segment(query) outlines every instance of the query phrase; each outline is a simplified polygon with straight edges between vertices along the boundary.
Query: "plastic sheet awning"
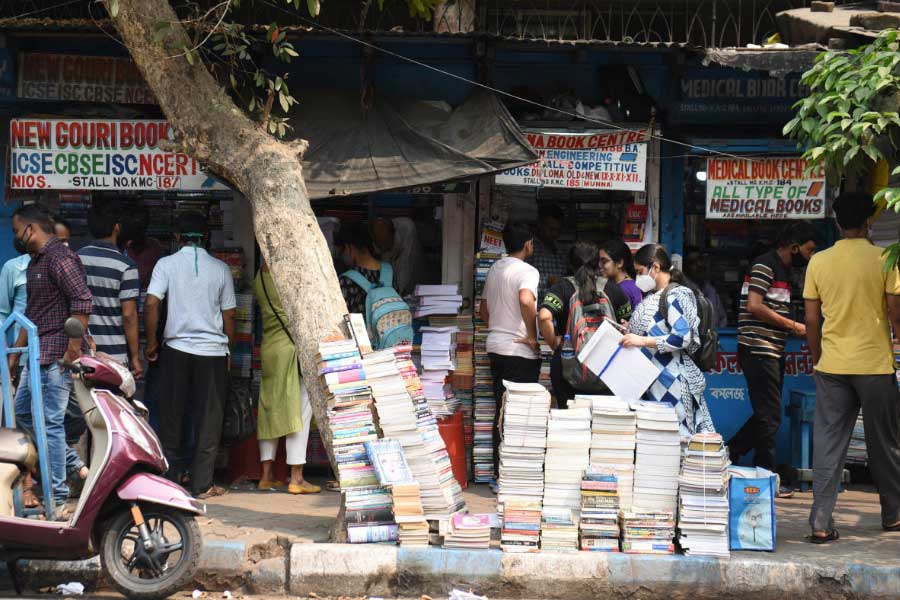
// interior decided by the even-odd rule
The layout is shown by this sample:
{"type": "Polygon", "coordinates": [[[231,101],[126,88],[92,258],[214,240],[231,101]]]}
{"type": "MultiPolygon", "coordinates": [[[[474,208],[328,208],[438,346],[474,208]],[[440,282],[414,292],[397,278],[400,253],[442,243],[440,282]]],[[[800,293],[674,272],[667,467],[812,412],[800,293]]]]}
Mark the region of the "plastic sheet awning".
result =
{"type": "Polygon", "coordinates": [[[479,91],[454,110],[433,102],[376,96],[367,108],[363,107],[358,93],[313,90],[303,92],[291,123],[295,135],[308,141],[310,145],[302,161],[310,199],[316,199],[401,189],[429,184],[477,177],[535,162],[538,157],[505,107],[494,94],[479,91]]]}

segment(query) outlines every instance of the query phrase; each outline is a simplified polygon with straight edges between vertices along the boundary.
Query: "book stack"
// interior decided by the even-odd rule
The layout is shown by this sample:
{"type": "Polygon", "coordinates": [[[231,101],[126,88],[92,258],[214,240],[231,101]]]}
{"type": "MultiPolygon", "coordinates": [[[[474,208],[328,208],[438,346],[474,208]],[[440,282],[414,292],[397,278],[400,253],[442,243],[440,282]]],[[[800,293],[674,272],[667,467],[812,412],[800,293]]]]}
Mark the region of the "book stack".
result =
{"type": "Polygon", "coordinates": [[[543,473],[547,435],[547,426],[551,395],[538,383],[516,383],[503,381],[505,387],[502,440],[499,451],[500,463],[498,505],[502,507],[508,499],[513,499],[542,502],[544,493],[544,477],[543,473]]]}
{"type": "Polygon", "coordinates": [[[578,550],[578,510],[581,504],[581,485],[583,476],[589,465],[589,453],[591,442],[591,410],[587,408],[551,409],[548,425],[544,478],[544,491],[542,515],[542,550],[578,550]]]}
{"type": "Polygon", "coordinates": [[[362,370],[362,360],[357,347],[351,339],[332,342],[323,342],[319,344],[320,375],[328,389],[327,407],[328,421],[338,470],[337,477],[342,490],[346,491],[356,488],[364,488],[377,485],[377,477],[365,451],[364,442],[377,438],[371,407],[372,397],[362,370]]]}
{"type": "Polygon", "coordinates": [[[414,292],[417,298],[417,308],[414,316],[417,318],[426,317],[430,315],[454,315],[458,313],[464,300],[459,293],[458,284],[440,284],[438,285],[417,285],[414,292]]]}
{"type": "MultiPolygon", "coordinates": [[[[398,438],[402,446],[414,478],[420,484],[422,503],[427,519],[445,518],[465,507],[460,485],[453,477],[450,459],[443,441],[439,433],[436,419],[429,409],[422,386],[411,360],[411,345],[396,347],[376,353],[394,356],[393,364],[399,378],[390,389],[398,395],[397,404],[404,406],[403,411],[414,418],[416,434],[407,433],[398,438]],[[398,389],[402,386],[406,391],[405,397],[398,389]]],[[[379,421],[383,431],[385,427],[385,420],[379,415],[379,421]]],[[[377,395],[376,391],[376,408],[379,407],[377,395]]]]}
{"type": "Polygon", "coordinates": [[[429,525],[425,519],[422,504],[419,484],[413,480],[412,482],[396,484],[392,486],[393,511],[394,519],[398,526],[399,541],[401,546],[428,546],[429,540],[429,525]]]}
{"type": "Polygon", "coordinates": [[[576,396],[575,402],[585,398],[590,399],[592,412],[592,432],[590,456],[590,467],[591,471],[612,470],[616,475],[620,509],[627,510],[631,509],[634,477],[634,456],[636,440],[636,413],[632,411],[629,403],[615,396],[576,396]]]}
{"type": "Polygon", "coordinates": [[[352,488],[344,491],[348,536],[348,543],[369,543],[396,542],[399,538],[399,529],[393,518],[392,501],[392,494],[384,487],[377,486],[366,488],[352,488]]]}
{"type": "Polygon", "coordinates": [[[637,406],[636,452],[633,497],[633,506],[636,511],[663,511],[674,512],[677,507],[678,485],[681,456],[681,437],[679,431],[679,419],[674,407],[666,403],[652,402],[640,402],[637,406]]]}
{"type": "Polygon", "coordinates": [[[476,483],[489,483],[495,481],[497,475],[494,470],[493,427],[497,409],[494,394],[489,357],[486,350],[486,342],[488,334],[487,324],[481,319],[480,304],[483,297],[483,289],[487,274],[493,264],[502,257],[502,254],[483,251],[476,254],[475,275],[474,359],[473,418],[473,478],[476,483]]]}
{"type": "Polygon", "coordinates": [[[462,513],[451,516],[449,533],[444,537],[444,547],[449,548],[476,549],[490,549],[491,529],[490,515],[484,514],[473,515],[462,513]]]}
{"type": "Polygon", "coordinates": [[[622,551],[629,554],[674,554],[675,521],[673,511],[633,511],[622,513],[622,551]]]}
{"type": "Polygon", "coordinates": [[[615,472],[611,471],[590,472],[586,473],[581,484],[580,546],[582,551],[619,552],[619,512],[618,481],[615,472]]]}
{"type": "Polygon", "coordinates": [[[506,500],[503,513],[501,535],[501,548],[504,552],[519,553],[539,551],[540,535],[542,513],[540,500],[534,500],[510,498],[506,500]]]}
{"type": "Polygon", "coordinates": [[[727,493],[727,471],[729,460],[721,435],[714,433],[701,433],[692,436],[683,462],[679,483],[680,505],[678,524],[679,530],[679,543],[685,553],[726,558],[730,557],[728,532],[729,504],[727,493]]]}
{"type": "Polygon", "coordinates": [[[438,418],[452,415],[458,407],[453,391],[448,379],[452,371],[456,368],[455,361],[455,335],[457,331],[456,327],[440,327],[426,326],[421,328],[422,339],[420,350],[422,372],[420,377],[423,385],[426,399],[433,414],[438,418]]]}

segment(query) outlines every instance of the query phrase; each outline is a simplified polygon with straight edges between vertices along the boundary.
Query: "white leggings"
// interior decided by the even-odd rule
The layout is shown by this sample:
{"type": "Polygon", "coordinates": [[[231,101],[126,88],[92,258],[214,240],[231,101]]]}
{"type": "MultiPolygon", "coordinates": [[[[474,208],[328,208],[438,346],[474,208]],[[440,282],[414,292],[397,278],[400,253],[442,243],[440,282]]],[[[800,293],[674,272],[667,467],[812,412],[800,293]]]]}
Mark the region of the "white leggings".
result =
{"type": "MultiPolygon", "coordinates": [[[[311,423],[312,413],[311,405],[306,387],[301,380],[301,430],[284,436],[286,441],[286,461],[288,465],[304,465],[306,461],[306,455],[311,423]]],[[[278,439],[260,439],[259,443],[260,457],[261,461],[274,461],[278,445],[278,439]]]]}

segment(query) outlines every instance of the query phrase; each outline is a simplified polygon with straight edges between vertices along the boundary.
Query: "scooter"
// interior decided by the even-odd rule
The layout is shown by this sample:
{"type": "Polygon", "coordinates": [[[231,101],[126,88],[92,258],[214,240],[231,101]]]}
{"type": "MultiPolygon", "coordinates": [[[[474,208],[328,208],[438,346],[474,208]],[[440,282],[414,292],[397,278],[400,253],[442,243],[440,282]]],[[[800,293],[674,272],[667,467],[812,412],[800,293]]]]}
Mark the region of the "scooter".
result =
{"type": "MultiPolygon", "coordinates": [[[[22,593],[15,561],[22,559],[76,560],[99,554],[104,572],[117,590],[127,597],[142,600],[165,598],[184,588],[197,568],[201,547],[201,535],[195,517],[205,514],[205,505],[196,501],[180,486],[160,476],[169,468],[159,440],[142,416],[143,406],[131,399],[137,386],[129,370],[101,354],[69,362],[60,361],[60,368],[72,374],[75,393],[93,440],[89,473],[75,511],[67,523],[28,518],[22,508],[17,482],[34,468],[38,453],[45,458],[47,448],[36,448],[26,433],[9,427],[12,404],[8,397],[4,398],[5,425],[0,431],[0,558],[7,561],[17,593],[22,593]]],[[[35,326],[23,316],[15,313],[3,324],[6,329],[14,319],[28,331],[31,381],[38,383],[31,365],[36,366],[37,334],[35,326]]],[[[78,319],[69,319],[64,326],[67,336],[80,340],[86,331],[78,319]]],[[[38,446],[46,444],[42,411],[35,406],[34,420],[38,446]]],[[[8,396],[9,371],[4,359],[0,365],[4,387],[4,396],[8,396]]],[[[47,468],[41,468],[45,503],[50,502],[47,468]]],[[[0,346],[6,352],[16,351],[6,348],[5,336],[0,336],[0,346]]]]}

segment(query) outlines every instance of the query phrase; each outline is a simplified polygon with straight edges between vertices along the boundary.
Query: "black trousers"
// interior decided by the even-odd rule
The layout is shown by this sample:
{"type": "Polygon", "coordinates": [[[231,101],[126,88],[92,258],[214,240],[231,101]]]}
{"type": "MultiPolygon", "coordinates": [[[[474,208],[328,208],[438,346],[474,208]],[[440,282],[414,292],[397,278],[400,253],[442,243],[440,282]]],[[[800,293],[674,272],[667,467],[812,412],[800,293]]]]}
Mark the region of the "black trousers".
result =
{"type": "Polygon", "coordinates": [[[499,477],[499,458],[500,434],[499,423],[502,407],[502,400],[505,389],[503,385],[504,380],[519,383],[536,383],[540,380],[541,359],[526,359],[521,357],[500,355],[491,353],[489,355],[496,409],[494,418],[493,441],[495,477],[499,477]]]}
{"type": "Polygon", "coordinates": [[[733,456],[739,456],[755,450],[754,464],[774,472],[776,468],[776,436],[782,420],[783,409],[782,398],[782,388],[784,377],[785,360],[754,355],[746,346],[738,345],[738,358],[746,379],[753,413],[741,429],[727,444],[733,456]]]}
{"type": "Polygon", "coordinates": [[[160,364],[160,393],[158,399],[160,426],[160,440],[170,467],[167,476],[176,482],[186,466],[183,458],[184,430],[185,416],[189,415],[193,422],[195,450],[191,461],[192,493],[196,495],[205,492],[212,486],[215,463],[222,432],[222,426],[228,381],[227,366],[227,356],[198,356],[166,347],[161,351],[160,364]]]}

